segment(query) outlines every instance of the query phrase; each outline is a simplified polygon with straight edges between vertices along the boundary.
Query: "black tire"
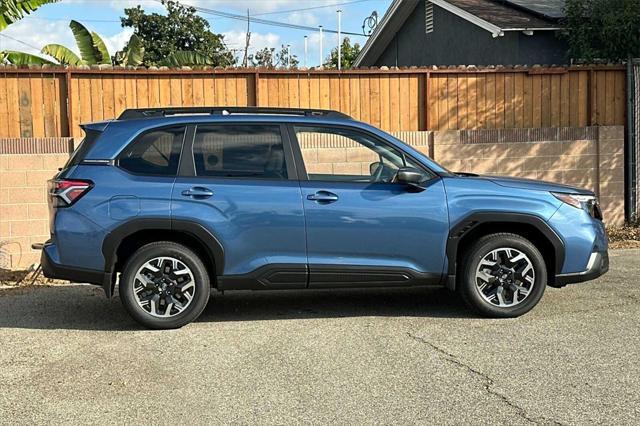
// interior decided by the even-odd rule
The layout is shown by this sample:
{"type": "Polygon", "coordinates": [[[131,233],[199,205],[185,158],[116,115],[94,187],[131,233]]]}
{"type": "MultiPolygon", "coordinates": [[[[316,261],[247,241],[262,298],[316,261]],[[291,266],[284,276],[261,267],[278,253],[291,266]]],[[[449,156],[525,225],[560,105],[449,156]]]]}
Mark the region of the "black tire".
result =
{"type": "Polygon", "coordinates": [[[146,327],[152,329],[172,329],[179,328],[193,321],[202,313],[206,306],[210,295],[210,281],[207,270],[201,259],[191,250],[183,245],[167,241],[149,243],[137,250],[128,260],[120,277],[119,290],[120,298],[125,308],[134,320],[146,327]],[[193,275],[195,287],[192,300],[183,311],[166,318],[161,318],[153,315],[138,304],[134,291],[135,283],[135,276],[139,269],[147,262],[157,257],[173,257],[187,266],[193,275]]]}
{"type": "Polygon", "coordinates": [[[543,295],[547,282],[547,272],[544,260],[539,250],[528,240],[516,234],[504,233],[497,233],[482,237],[465,251],[459,266],[459,279],[457,283],[457,290],[466,304],[479,313],[484,316],[496,318],[508,318],[517,317],[530,311],[540,300],[543,295]],[[533,283],[528,295],[519,303],[513,306],[499,306],[481,297],[480,290],[476,284],[476,271],[483,258],[491,252],[501,248],[512,248],[524,253],[531,262],[534,274],[533,283]]]}

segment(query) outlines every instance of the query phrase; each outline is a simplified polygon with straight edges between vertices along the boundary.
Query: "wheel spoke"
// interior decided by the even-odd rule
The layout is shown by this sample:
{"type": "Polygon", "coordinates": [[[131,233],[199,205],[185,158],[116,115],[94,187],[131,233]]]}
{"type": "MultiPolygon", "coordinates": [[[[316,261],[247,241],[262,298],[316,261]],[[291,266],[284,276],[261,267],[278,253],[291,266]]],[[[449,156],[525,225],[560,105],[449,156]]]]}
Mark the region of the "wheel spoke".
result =
{"type": "Polygon", "coordinates": [[[493,282],[496,278],[493,276],[489,274],[484,270],[480,270],[476,275],[478,279],[479,278],[487,283],[489,283],[493,282]]]}

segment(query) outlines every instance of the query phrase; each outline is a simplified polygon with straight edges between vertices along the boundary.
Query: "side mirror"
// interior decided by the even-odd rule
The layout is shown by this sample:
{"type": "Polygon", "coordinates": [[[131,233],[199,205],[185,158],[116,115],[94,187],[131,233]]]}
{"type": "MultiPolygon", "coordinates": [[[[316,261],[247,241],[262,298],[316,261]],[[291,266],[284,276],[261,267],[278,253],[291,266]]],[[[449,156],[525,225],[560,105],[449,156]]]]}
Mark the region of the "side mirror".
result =
{"type": "Polygon", "coordinates": [[[397,183],[400,183],[413,186],[419,186],[424,177],[424,174],[418,170],[414,168],[408,167],[403,167],[398,170],[395,179],[397,183]]]}

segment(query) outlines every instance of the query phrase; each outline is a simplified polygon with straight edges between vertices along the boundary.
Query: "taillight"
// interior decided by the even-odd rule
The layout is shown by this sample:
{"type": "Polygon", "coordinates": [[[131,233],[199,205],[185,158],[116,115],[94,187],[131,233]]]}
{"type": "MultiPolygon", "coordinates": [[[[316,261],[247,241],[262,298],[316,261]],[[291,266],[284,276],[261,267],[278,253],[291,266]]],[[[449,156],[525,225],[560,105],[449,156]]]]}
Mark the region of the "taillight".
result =
{"type": "Polygon", "coordinates": [[[93,183],[91,181],[81,180],[61,179],[52,181],[50,193],[53,207],[67,207],[72,205],[84,195],[93,187],[93,183]]]}

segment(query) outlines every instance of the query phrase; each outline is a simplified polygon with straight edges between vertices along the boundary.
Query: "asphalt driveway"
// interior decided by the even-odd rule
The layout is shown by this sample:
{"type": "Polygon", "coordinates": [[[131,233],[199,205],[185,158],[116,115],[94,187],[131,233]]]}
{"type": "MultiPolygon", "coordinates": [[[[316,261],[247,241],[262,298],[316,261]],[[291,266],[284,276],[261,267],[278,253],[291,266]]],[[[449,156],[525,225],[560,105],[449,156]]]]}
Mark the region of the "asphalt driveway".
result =
{"type": "Polygon", "coordinates": [[[126,315],[118,299],[107,303],[101,289],[78,285],[0,290],[0,423],[49,423],[200,423],[277,424],[304,423],[364,424],[377,423],[517,424],[540,423],[583,424],[587,423],[630,424],[640,420],[640,250],[611,251],[612,271],[595,282],[570,286],[561,290],[548,288],[538,308],[520,319],[490,320],[474,317],[447,291],[414,289],[215,294],[199,321],[180,330],[156,332],[141,330],[126,315]]]}

